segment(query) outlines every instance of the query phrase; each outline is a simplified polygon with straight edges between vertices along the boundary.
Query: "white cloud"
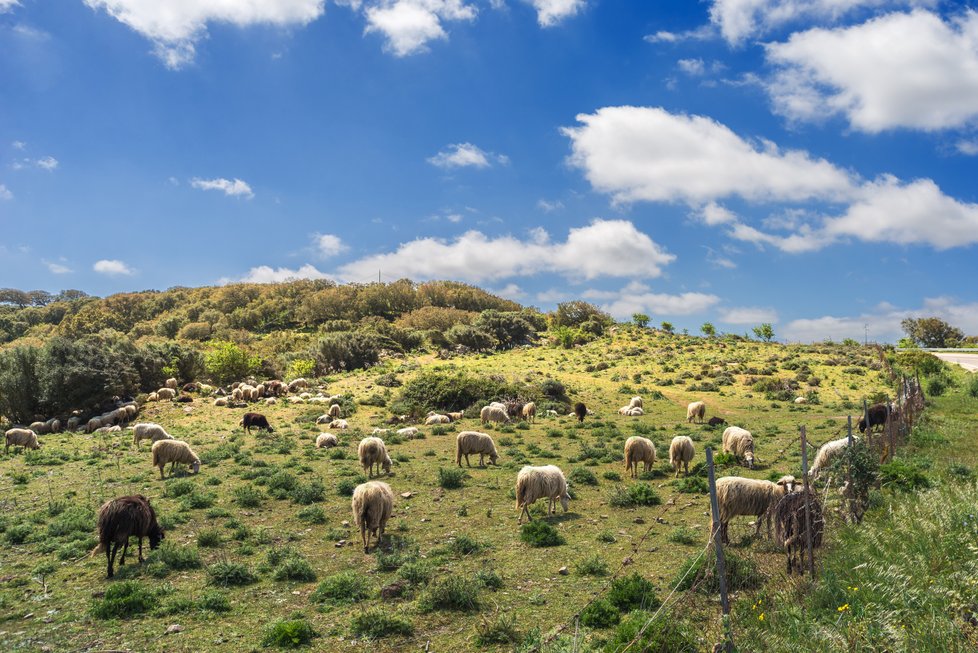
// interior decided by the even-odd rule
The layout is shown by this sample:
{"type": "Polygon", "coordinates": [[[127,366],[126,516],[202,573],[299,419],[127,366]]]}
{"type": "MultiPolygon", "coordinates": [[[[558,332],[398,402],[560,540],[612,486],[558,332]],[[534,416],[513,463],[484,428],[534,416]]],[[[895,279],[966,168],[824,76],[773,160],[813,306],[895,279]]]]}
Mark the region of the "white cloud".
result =
{"type": "Polygon", "coordinates": [[[98,273],[113,276],[130,275],[134,274],[134,270],[121,260],[112,260],[104,259],[96,262],[93,266],[93,270],[98,273]]]}
{"type": "Polygon", "coordinates": [[[541,27],[553,27],[568,18],[574,16],[583,11],[586,6],[586,0],[529,0],[538,13],[538,22],[541,27]]]}
{"type": "Polygon", "coordinates": [[[59,165],[58,160],[51,156],[47,156],[36,161],[35,165],[40,168],[48,171],[52,171],[56,169],[59,165]]]}
{"type": "Polygon", "coordinates": [[[760,245],[770,245],[788,253],[799,253],[815,251],[835,242],[835,238],[821,229],[813,228],[808,225],[802,225],[797,233],[784,236],[763,232],[751,226],[739,222],[732,225],[728,233],[731,238],[760,245]]]}
{"type": "Polygon", "coordinates": [[[20,6],[19,0],[0,0],[0,14],[10,11],[15,7],[20,6]]]}
{"type": "Polygon", "coordinates": [[[876,341],[893,342],[904,336],[900,322],[907,317],[936,316],[963,330],[967,334],[978,334],[978,303],[961,304],[948,297],[925,298],[921,309],[901,309],[883,302],[872,310],[855,316],[825,316],[792,320],[781,329],[788,340],[802,342],[814,342],[829,339],[837,341],[850,337],[861,342],[868,331],[869,338],[876,341]]]}
{"type": "Polygon", "coordinates": [[[483,150],[477,146],[470,143],[458,143],[450,145],[435,155],[426,159],[430,164],[447,169],[464,167],[487,168],[492,166],[494,162],[505,166],[509,161],[508,157],[483,150]]]}
{"type": "Polygon", "coordinates": [[[463,215],[457,213],[446,214],[445,219],[454,224],[460,223],[463,219],[463,215]]]}
{"type": "Polygon", "coordinates": [[[442,25],[442,21],[470,21],[476,19],[477,11],[474,6],[465,4],[463,0],[382,0],[364,9],[367,23],[365,33],[379,32],[386,37],[385,48],[396,56],[402,57],[426,51],[430,41],[449,38],[442,25]]]}
{"type": "Polygon", "coordinates": [[[343,243],[339,237],[331,234],[317,234],[315,237],[315,246],[318,253],[325,258],[335,256],[349,249],[347,245],[343,243]]]}
{"type": "Polygon", "coordinates": [[[191,187],[203,190],[218,190],[223,192],[228,196],[241,196],[247,199],[252,199],[254,194],[249,184],[237,178],[230,180],[222,178],[208,180],[195,178],[191,180],[191,187]]]}
{"type": "Polygon", "coordinates": [[[565,208],[562,202],[558,200],[550,201],[544,199],[540,199],[537,203],[537,207],[546,213],[550,213],[565,208]]]}
{"type": "Polygon", "coordinates": [[[599,307],[617,319],[627,318],[636,313],[643,313],[660,316],[680,316],[703,313],[721,300],[716,295],[693,292],[677,294],[653,293],[648,286],[638,282],[631,282],[619,291],[610,293],[601,291],[585,293],[586,297],[607,301],[599,307]]]}
{"type": "Polygon", "coordinates": [[[605,276],[618,277],[653,278],[660,276],[663,267],[676,259],[628,221],[598,219],[583,227],[571,228],[565,242],[551,242],[545,231],[534,229],[528,241],[509,236],[491,238],[478,231],[469,231],[451,241],[434,238],[422,238],[402,244],[394,252],[369,256],[342,266],[338,276],[352,281],[375,277],[378,270],[392,278],[433,279],[452,279],[478,283],[493,280],[551,272],[573,279],[592,279],[605,276]]]}
{"type": "MultiPolygon", "coordinates": [[[[19,150],[24,150],[26,147],[26,143],[22,141],[16,140],[11,143],[12,148],[19,150]]],[[[1,3],[4,0],[0,0],[1,3]]]]}
{"type": "Polygon", "coordinates": [[[323,15],[325,0],[247,0],[241,1],[211,0],[84,0],[86,5],[95,10],[104,9],[108,14],[153,42],[155,54],[171,69],[178,69],[194,61],[196,43],[207,37],[207,23],[226,23],[240,27],[262,24],[284,27],[305,25],[323,15]]]}
{"type": "Polygon", "coordinates": [[[73,270],[64,264],[45,260],[43,262],[48,269],[51,273],[60,275],[63,274],[69,274],[73,272],[73,270]]]}
{"type": "Polygon", "coordinates": [[[694,216],[709,226],[713,226],[735,222],[737,219],[736,214],[715,202],[709,202],[694,212],[694,216]]]}
{"type": "Polygon", "coordinates": [[[793,120],[817,121],[834,114],[843,114],[854,129],[870,133],[899,128],[909,128],[930,131],[952,128],[972,123],[978,118],[978,12],[970,11],[946,21],[934,13],[919,10],[909,13],[895,13],[871,20],[863,24],[833,29],[814,29],[793,34],[786,42],[766,45],[767,60],[779,69],[766,86],[777,112],[793,120]]]}
{"type": "Polygon", "coordinates": [[[735,196],[754,201],[784,201],[820,198],[839,200],[849,193],[852,183],[850,175],[823,159],[814,159],[805,152],[794,150],[781,151],[775,144],[767,141],[752,143],[738,136],[727,127],[709,118],[671,113],[661,108],[623,106],[602,108],[593,114],[579,114],[576,119],[583,125],[562,130],[572,141],[571,163],[582,170],[595,189],[611,194],[616,202],[653,201],[684,201],[697,204],[735,196]]]}
{"type": "Polygon", "coordinates": [[[677,63],[680,70],[686,74],[692,76],[700,76],[704,74],[705,70],[705,65],[703,60],[699,58],[694,59],[680,59],[677,63]]]}
{"type": "Polygon", "coordinates": [[[546,304],[564,302],[572,297],[567,293],[565,291],[552,288],[544,291],[538,292],[536,295],[536,299],[541,302],[546,304]]]}
{"type": "Polygon", "coordinates": [[[961,154],[968,156],[973,156],[978,155],[978,140],[966,140],[962,139],[956,143],[955,148],[961,154]]]}
{"type": "MultiPolygon", "coordinates": [[[[312,265],[308,263],[295,270],[285,267],[275,268],[268,266],[259,266],[251,268],[247,274],[236,281],[248,283],[276,283],[296,279],[330,279],[330,276],[322,272],[312,265]]],[[[235,281],[228,278],[223,278],[218,282],[223,285],[235,281]]]]}
{"type": "Polygon", "coordinates": [[[508,283],[504,288],[493,290],[489,290],[489,292],[503,298],[517,301],[525,297],[526,297],[526,292],[518,285],[514,283],[508,283]]]}
{"type": "Polygon", "coordinates": [[[913,6],[934,6],[938,0],[714,0],[710,12],[711,22],[719,28],[723,37],[731,44],[738,44],[783,25],[803,20],[811,22],[835,22],[848,13],[858,10],[913,6]]]}
{"type": "Polygon", "coordinates": [[[689,41],[700,41],[712,39],[716,37],[716,32],[712,25],[707,24],[694,29],[681,32],[674,32],[663,30],[644,36],[644,40],[649,43],[667,43],[671,44],[689,41]]]}
{"type": "Polygon", "coordinates": [[[729,324],[748,324],[777,323],[779,318],[776,310],[771,308],[753,307],[734,307],[720,309],[719,313],[721,322],[729,324]]]}
{"type": "Polygon", "coordinates": [[[5,184],[0,184],[0,200],[12,200],[14,196],[12,192],[7,188],[5,184]]]}

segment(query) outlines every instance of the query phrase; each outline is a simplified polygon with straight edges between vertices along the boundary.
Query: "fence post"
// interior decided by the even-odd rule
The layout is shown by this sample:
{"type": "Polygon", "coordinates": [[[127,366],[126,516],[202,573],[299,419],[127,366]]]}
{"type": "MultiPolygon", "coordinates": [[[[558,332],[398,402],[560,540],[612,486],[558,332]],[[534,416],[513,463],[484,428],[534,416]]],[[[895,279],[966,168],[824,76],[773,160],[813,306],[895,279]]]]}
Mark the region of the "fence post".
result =
{"type": "Polygon", "coordinates": [[[892,461],[895,456],[895,445],[896,447],[893,419],[893,412],[890,408],[891,404],[887,398],[888,405],[886,426],[889,442],[889,460],[892,461]]]}
{"type": "Polygon", "coordinates": [[[716,486],[712,447],[706,447],[706,454],[712,521],[711,538],[716,554],[722,612],[726,639],[724,650],[728,653],[733,653],[734,649],[732,626],[729,616],[730,611],[726,585],[725,566],[721,539],[721,529],[716,486]]]}
{"type": "Polygon", "coordinates": [[[854,489],[852,483],[851,466],[853,441],[852,418],[850,414],[847,418],[847,436],[848,440],[847,445],[848,460],[847,469],[847,485],[850,496],[849,502],[850,512],[850,520],[856,522],[856,510],[854,496],[854,489]]]}
{"type": "Polygon", "coordinates": [[[807,449],[806,430],[804,425],[800,425],[800,431],[803,485],[805,496],[805,514],[806,540],[810,575],[814,580],[815,574],[815,569],[813,553],[813,544],[812,540],[813,536],[810,511],[810,498],[808,472],[807,449]]]}

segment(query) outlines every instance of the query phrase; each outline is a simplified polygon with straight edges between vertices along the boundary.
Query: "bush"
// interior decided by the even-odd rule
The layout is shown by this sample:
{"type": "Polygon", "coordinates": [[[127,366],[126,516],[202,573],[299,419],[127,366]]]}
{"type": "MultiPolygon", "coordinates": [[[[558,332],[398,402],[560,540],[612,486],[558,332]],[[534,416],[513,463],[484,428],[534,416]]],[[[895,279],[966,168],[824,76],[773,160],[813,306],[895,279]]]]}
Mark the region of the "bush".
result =
{"type": "Polygon", "coordinates": [[[635,610],[624,618],[607,641],[603,649],[606,653],[619,652],[630,646],[635,650],[645,653],[696,653],[702,649],[692,628],[672,614],[660,614],[652,621],[653,613],[635,610]]]}
{"type": "Polygon", "coordinates": [[[252,508],[260,506],[264,496],[262,491],[250,484],[239,487],[234,490],[235,501],[240,507],[252,508]]]}
{"type": "Polygon", "coordinates": [[[882,487],[895,489],[905,492],[911,492],[920,489],[929,488],[931,484],[928,478],[917,464],[900,459],[896,459],[888,463],[880,465],[879,471],[882,487]]]}
{"type": "Polygon", "coordinates": [[[340,479],[336,484],[337,491],[338,495],[352,497],[355,488],[366,481],[366,477],[362,475],[357,475],[356,477],[340,479]]]}
{"type": "Polygon", "coordinates": [[[594,486],[598,485],[598,478],[592,471],[582,467],[577,467],[571,471],[568,478],[571,482],[576,484],[594,486]]]}
{"type": "Polygon", "coordinates": [[[613,605],[623,612],[639,609],[655,610],[662,602],[656,597],[654,587],[651,582],[633,572],[630,576],[614,579],[608,592],[607,600],[613,605]]]}
{"type": "Polygon", "coordinates": [[[476,580],[455,575],[451,575],[436,581],[427,587],[418,600],[418,609],[422,612],[430,612],[434,610],[467,611],[475,610],[479,608],[478,594],[480,585],[476,580]]]}
{"type": "Polygon", "coordinates": [[[198,532],[197,539],[198,546],[208,548],[219,547],[223,542],[223,538],[221,532],[216,529],[203,529],[198,532]]]}
{"type": "MultiPolygon", "coordinates": [[[[676,579],[678,590],[688,590],[695,585],[697,591],[710,594],[715,594],[719,592],[719,580],[716,573],[716,560],[715,551],[711,548],[708,554],[691,558],[680,568],[676,579]],[[702,577],[702,582],[697,583],[702,577]]],[[[764,578],[759,571],[757,565],[752,560],[735,555],[729,548],[725,548],[724,553],[727,590],[733,592],[760,587],[764,583],[764,578]]]]}
{"type": "Polygon", "coordinates": [[[688,545],[696,544],[700,538],[694,530],[685,525],[681,525],[672,530],[669,534],[667,539],[671,542],[679,544],[688,545]]]}
{"type": "Polygon", "coordinates": [[[978,398],[978,375],[972,375],[969,385],[968,390],[970,396],[974,398],[978,398]]]}
{"type": "Polygon", "coordinates": [[[262,639],[262,645],[266,647],[273,646],[284,648],[297,648],[307,645],[318,635],[313,628],[305,619],[298,619],[280,620],[275,622],[268,627],[262,639]]]}
{"type": "Polygon", "coordinates": [[[310,596],[310,600],[316,603],[355,603],[369,598],[372,593],[366,578],[359,571],[347,570],[325,578],[310,596]]]}
{"type": "Polygon", "coordinates": [[[948,384],[946,380],[940,377],[929,378],[927,385],[927,396],[942,396],[946,391],[948,387],[948,384]]]}
{"type": "Polygon", "coordinates": [[[377,639],[393,635],[408,636],[412,635],[414,631],[413,625],[407,619],[391,614],[383,608],[374,608],[355,615],[351,621],[351,631],[354,636],[362,638],[377,639]]]}
{"type": "Polygon", "coordinates": [[[583,559],[577,564],[575,570],[578,575],[587,576],[606,576],[608,573],[608,567],[606,562],[597,553],[583,559]]]}
{"type": "Polygon", "coordinates": [[[651,506],[661,504],[661,499],[655,491],[650,485],[643,483],[638,483],[630,486],[617,486],[612,492],[609,497],[609,504],[614,507],[624,507],[651,506]]]}
{"type": "Polygon", "coordinates": [[[231,586],[243,586],[255,582],[256,578],[248,567],[240,563],[222,561],[210,565],[207,569],[210,584],[212,584],[226,587],[231,586]]]}
{"type": "Polygon", "coordinates": [[[456,556],[466,556],[478,553],[487,548],[487,544],[474,539],[464,534],[455,537],[448,546],[448,550],[456,556]]]}
{"type": "Polygon", "coordinates": [[[456,489],[462,487],[466,474],[463,469],[453,468],[439,468],[438,475],[438,482],[441,487],[447,489],[456,489]]]}
{"type": "Polygon", "coordinates": [[[165,540],[156,551],[151,554],[150,561],[155,557],[169,569],[174,570],[183,570],[200,568],[202,564],[197,547],[187,546],[181,546],[165,540]]]}
{"type": "Polygon", "coordinates": [[[602,598],[593,602],[582,611],[580,618],[581,625],[590,628],[595,628],[599,629],[608,628],[617,624],[620,619],[620,613],[618,609],[607,600],[602,598]]]}
{"type": "Polygon", "coordinates": [[[709,488],[707,480],[701,476],[688,476],[674,481],[677,491],[681,493],[704,494],[709,492],[709,488]]]}
{"type": "Polygon", "coordinates": [[[480,407],[500,397],[518,396],[525,388],[507,383],[502,377],[488,376],[475,376],[460,372],[449,373],[436,371],[423,371],[404,385],[392,409],[394,413],[407,413],[416,416],[421,416],[431,410],[459,411],[476,406],[480,407]]]}
{"type": "Polygon", "coordinates": [[[484,617],[481,623],[476,626],[477,632],[475,641],[478,646],[485,647],[496,644],[515,645],[522,641],[523,635],[518,629],[515,615],[511,613],[504,613],[497,616],[494,620],[490,621],[484,617]]]}
{"type": "Polygon", "coordinates": [[[291,497],[293,502],[300,505],[309,505],[324,499],[326,492],[325,487],[319,479],[314,479],[308,483],[302,482],[298,483],[291,493],[291,497]]]}
{"type": "Polygon", "coordinates": [[[91,615],[97,619],[125,619],[148,612],[155,608],[160,591],[145,586],[136,581],[124,581],[109,585],[102,598],[94,600],[90,610],[91,615]]]}
{"type": "Polygon", "coordinates": [[[313,505],[301,509],[298,511],[297,516],[300,521],[316,524],[323,524],[327,522],[327,517],[323,509],[317,505],[313,505]]]}
{"type": "Polygon", "coordinates": [[[311,582],[316,580],[316,574],[312,567],[307,560],[298,553],[293,551],[282,559],[275,569],[273,576],[276,581],[284,581],[288,580],[292,581],[311,582]]]}
{"type": "Polygon", "coordinates": [[[316,348],[316,359],[320,370],[327,371],[333,370],[337,371],[361,369],[377,364],[380,358],[380,354],[383,349],[400,349],[396,345],[376,333],[367,331],[333,332],[321,338],[316,348]]]}
{"type": "Polygon", "coordinates": [[[398,576],[403,579],[416,586],[423,585],[429,582],[434,572],[432,563],[424,560],[418,560],[404,563],[398,571],[398,576]]]}
{"type": "Polygon", "coordinates": [[[235,343],[227,341],[212,342],[209,350],[205,355],[205,366],[206,372],[211,379],[220,384],[227,384],[244,378],[259,368],[261,364],[261,358],[254,356],[250,356],[235,343]]]}
{"type": "Polygon", "coordinates": [[[224,593],[217,591],[204,592],[199,601],[199,605],[202,610],[207,610],[213,612],[218,612],[222,613],[229,612],[231,608],[228,597],[224,593]]]}
{"type": "Polygon", "coordinates": [[[476,581],[484,588],[492,590],[497,590],[503,587],[503,579],[494,569],[482,569],[476,572],[475,577],[476,581]]]}
{"type": "Polygon", "coordinates": [[[541,520],[536,520],[525,524],[521,527],[520,540],[532,547],[545,547],[556,546],[564,544],[566,540],[553,525],[541,520]]]}

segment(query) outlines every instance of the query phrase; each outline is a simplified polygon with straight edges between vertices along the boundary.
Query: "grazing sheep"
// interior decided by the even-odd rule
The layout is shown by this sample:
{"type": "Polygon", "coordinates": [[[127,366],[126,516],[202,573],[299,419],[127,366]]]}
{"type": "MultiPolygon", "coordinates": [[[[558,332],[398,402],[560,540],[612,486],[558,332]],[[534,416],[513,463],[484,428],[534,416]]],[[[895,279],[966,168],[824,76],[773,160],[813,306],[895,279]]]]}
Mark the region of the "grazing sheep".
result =
{"type": "Polygon", "coordinates": [[[98,429],[94,432],[95,434],[104,435],[111,433],[121,432],[123,428],[119,425],[115,425],[111,426],[104,426],[98,429]]]}
{"type": "Polygon", "coordinates": [[[102,505],[98,513],[97,526],[99,537],[99,546],[92,552],[92,556],[101,549],[105,551],[107,562],[107,578],[114,576],[113,564],[120,545],[123,550],[119,565],[124,565],[130,536],[138,537],[138,561],[143,563],[142,548],[143,537],[148,537],[151,550],[156,549],[164,538],[164,531],[158,524],[155,512],[146,497],[142,495],[130,495],[111,500],[102,505]]]}
{"type": "Polygon", "coordinates": [[[157,392],[152,392],[148,394],[146,401],[149,402],[155,402],[159,400],[159,398],[157,392]]]}
{"type": "Polygon", "coordinates": [[[103,424],[101,419],[97,417],[93,417],[87,422],[86,427],[86,433],[92,433],[98,429],[102,427],[103,424]]]}
{"type": "Polygon", "coordinates": [[[138,448],[140,440],[150,440],[154,443],[160,440],[173,439],[171,435],[167,433],[163,427],[154,423],[138,423],[132,427],[133,433],[133,444],[138,448]]]}
{"type": "Polygon", "coordinates": [[[244,399],[244,395],[243,391],[239,388],[234,388],[231,393],[232,401],[241,401],[244,399]]]}
{"type": "Polygon", "coordinates": [[[288,391],[293,393],[300,389],[309,387],[309,382],[304,378],[298,378],[288,383],[288,391]]]}
{"type": "Polygon", "coordinates": [[[342,430],[350,428],[347,421],[343,419],[335,419],[330,423],[330,427],[333,428],[342,430]]]}
{"type": "Polygon", "coordinates": [[[425,425],[442,424],[446,424],[451,423],[451,419],[447,415],[439,414],[435,414],[427,417],[425,421],[425,425]]]}
{"type": "Polygon", "coordinates": [[[585,417],[588,413],[585,403],[577,402],[574,407],[574,412],[580,422],[583,423],[585,417]]]}
{"type": "Polygon", "coordinates": [[[170,378],[166,380],[164,385],[166,388],[176,390],[178,387],[178,380],[175,378],[170,378]]]}
{"type": "Polygon", "coordinates": [[[469,455],[478,453],[480,457],[479,462],[480,467],[485,467],[484,457],[488,456],[491,464],[497,464],[498,456],[493,440],[488,434],[472,431],[464,431],[459,433],[456,439],[456,461],[459,467],[461,467],[461,460],[464,455],[466,461],[466,465],[471,467],[469,460],[469,455]]]}
{"type": "Polygon", "coordinates": [[[396,434],[406,439],[411,439],[416,438],[420,435],[420,430],[415,427],[405,427],[396,431],[396,434]]]}
{"type": "Polygon", "coordinates": [[[213,405],[217,407],[225,407],[228,405],[228,401],[226,397],[219,397],[213,401],[213,405]]]}
{"type": "Polygon", "coordinates": [[[709,426],[713,427],[726,424],[725,419],[715,416],[709,419],[707,423],[709,426]]]}
{"type": "Polygon", "coordinates": [[[452,422],[458,421],[464,418],[464,411],[457,412],[450,412],[446,413],[446,414],[452,422]]]}
{"type": "Polygon", "coordinates": [[[643,408],[643,399],[639,396],[635,396],[630,399],[629,406],[634,407],[643,408]]]}
{"type": "Polygon", "coordinates": [[[133,404],[128,404],[123,407],[127,413],[127,417],[126,422],[130,421],[138,415],[139,409],[136,404],[132,403],[133,404]]]}
{"type": "Polygon", "coordinates": [[[286,384],[279,380],[273,380],[265,382],[265,390],[267,395],[274,397],[282,396],[280,395],[287,390],[286,384]]]}
{"type": "Polygon", "coordinates": [[[316,424],[319,425],[325,424],[329,424],[333,421],[333,417],[328,414],[323,414],[316,418],[316,424]]]}
{"type": "Polygon", "coordinates": [[[164,479],[164,467],[167,463],[171,463],[170,475],[172,476],[177,463],[186,464],[192,468],[194,474],[198,473],[200,468],[200,459],[192,450],[187,442],[171,439],[164,439],[156,442],[152,445],[152,465],[160,469],[161,480],[164,479]]]}
{"type": "Polygon", "coordinates": [[[377,481],[369,481],[356,487],[352,497],[351,505],[355,524],[359,527],[365,554],[369,551],[369,544],[371,535],[376,535],[377,539],[375,547],[381,544],[386,524],[392,513],[394,498],[393,492],[388,484],[377,481]]]}
{"type": "Polygon", "coordinates": [[[254,387],[258,398],[263,398],[266,394],[266,386],[263,384],[258,384],[254,387]]]}
{"type": "Polygon", "coordinates": [[[702,422],[705,416],[706,407],[706,403],[702,401],[698,401],[688,404],[687,411],[687,422],[689,423],[695,420],[702,422]]]}
{"type": "Polygon", "coordinates": [[[619,409],[619,414],[626,416],[640,416],[644,415],[644,411],[642,407],[630,406],[625,406],[619,409]]]}
{"type": "Polygon", "coordinates": [[[812,543],[813,551],[821,546],[824,532],[824,518],[821,504],[813,491],[806,494],[803,490],[788,493],[777,502],[773,509],[775,539],[785,550],[787,561],[787,572],[789,576],[794,572],[804,575],[804,564],[807,547],[808,531],[806,527],[805,507],[807,502],[809,512],[808,521],[811,525],[812,543]]]}
{"type": "Polygon", "coordinates": [[[865,432],[867,427],[866,419],[868,413],[869,423],[868,425],[871,432],[875,426],[884,426],[891,411],[889,404],[883,403],[879,403],[871,406],[867,409],[867,413],[860,417],[857,425],[858,429],[861,433],[865,432]]]}
{"type": "Polygon", "coordinates": [[[643,471],[650,471],[656,460],[655,444],[650,440],[640,436],[631,436],[626,441],[624,449],[625,468],[630,474],[632,478],[638,477],[638,463],[643,462],[643,471]]]}
{"type": "Polygon", "coordinates": [[[28,428],[38,434],[45,434],[49,433],[50,429],[49,425],[45,422],[40,421],[36,421],[30,424],[28,428]]]}
{"type": "Polygon", "coordinates": [[[23,447],[34,450],[39,449],[41,445],[38,441],[36,433],[31,429],[17,428],[13,428],[5,431],[5,454],[9,453],[9,449],[11,445],[23,447]]]}
{"type": "Polygon", "coordinates": [[[77,430],[81,423],[81,418],[77,416],[73,416],[67,420],[67,430],[72,432],[77,430]]]}
{"type": "Polygon", "coordinates": [[[694,444],[691,438],[687,436],[676,436],[671,441],[669,453],[670,461],[675,471],[675,477],[678,478],[680,466],[684,466],[684,475],[688,477],[689,471],[689,463],[693,458],[695,454],[695,449],[694,444]]]}
{"type": "Polygon", "coordinates": [[[175,389],[169,388],[162,388],[156,391],[157,399],[161,401],[164,400],[171,400],[175,398],[177,393],[175,389]]]}
{"type": "MultiPolygon", "coordinates": [[[[759,536],[763,517],[786,494],[792,491],[795,483],[795,478],[789,475],[783,477],[776,482],[736,477],[724,477],[716,481],[716,491],[719,508],[721,542],[729,543],[728,532],[729,519],[736,516],[748,515],[757,517],[755,536],[759,536]]],[[[711,519],[710,533],[711,537],[715,526],[711,519]]]]}
{"type": "Polygon", "coordinates": [[[523,406],[522,411],[522,415],[523,419],[531,423],[535,421],[536,411],[536,406],[534,402],[528,402],[523,406]]]}
{"type": "Polygon", "coordinates": [[[51,433],[60,433],[62,429],[62,424],[60,420],[56,418],[52,418],[47,421],[48,428],[51,433]]]}
{"type": "Polygon", "coordinates": [[[379,476],[381,467],[389,475],[391,470],[392,462],[387,452],[386,447],[382,439],[372,436],[362,439],[358,446],[358,456],[365,473],[368,473],[369,478],[373,476],[373,466],[377,465],[379,476]]]}
{"type": "Polygon", "coordinates": [[[317,448],[330,448],[338,446],[338,440],[336,436],[330,433],[324,432],[317,436],[315,443],[317,448]]]}
{"type": "Polygon", "coordinates": [[[801,396],[794,398],[794,402],[796,405],[800,405],[807,404],[809,400],[805,397],[801,396]]]}
{"type": "Polygon", "coordinates": [[[555,410],[549,409],[544,414],[548,417],[558,417],[559,413],[555,410]]]}
{"type": "Polygon", "coordinates": [[[480,417],[483,424],[487,424],[490,422],[498,422],[507,423],[510,421],[506,410],[497,406],[487,405],[482,408],[480,412],[480,417]]]}
{"type": "MultiPolygon", "coordinates": [[[[834,461],[843,451],[848,445],[848,437],[844,437],[839,439],[830,441],[824,444],[819,448],[814,461],[808,473],[812,480],[818,479],[822,471],[831,466],[834,461]]],[[[854,437],[854,442],[859,439],[854,437]]]]}
{"type": "Polygon", "coordinates": [[[252,427],[264,430],[270,433],[275,430],[270,426],[266,417],[261,414],[248,412],[250,413],[245,413],[242,419],[239,423],[239,426],[243,426],[246,432],[250,435],[252,427]]]}
{"type": "Polygon", "coordinates": [[[390,433],[390,429],[376,427],[372,429],[371,435],[377,436],[384,435],[390,433]]]}
{"type": "Polygon", "coordinates": [[[520,513],[517,523],[521,523],[524,513],[530,522],[532,519],[527,507],[537,500],[544,498],[548,499],[548,514],[554,514],[556,510],[556,503],[559,499],[565,513],[567,512],[570,498],[567,488],[566,480],[562,472],[556,465],[546,466],[524,466],[518,474],[515,488],[516,500],[516,506],[520,513]]]}
{"type": "Polygon", "coordinates": [[[327,414],[333,418],[337,418],[341,417],[341,408],[338,404],[334,404],[330,405],[327,414]]]}
{"type": "Polygon", "coordinates": [[[278,399],[274,397],[269,397],[264,400],[265,405],[274,405],[278,403],[278,399]]]}
{"type": "Polygon", "coordinates": [[[754,441],[750,432],[739,427],[731,426],[726,429],[722,436],[722,445],[724,453],[733,453],[738,460],[743,460],[749,468],[753,468],[755,460],[754,453],[754,441]]]}

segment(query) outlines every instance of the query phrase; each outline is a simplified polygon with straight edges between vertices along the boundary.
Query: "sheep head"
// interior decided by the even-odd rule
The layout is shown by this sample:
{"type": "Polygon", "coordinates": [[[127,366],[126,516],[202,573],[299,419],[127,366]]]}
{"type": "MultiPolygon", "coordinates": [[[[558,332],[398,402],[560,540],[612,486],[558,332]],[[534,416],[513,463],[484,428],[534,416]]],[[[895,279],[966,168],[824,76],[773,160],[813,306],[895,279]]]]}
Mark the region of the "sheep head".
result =
{"type": "Polygon", "coordinates": [[[494,451],[489,455],[489,457],[491,464],[496,465],[497,463],[498,458],[498,454],[494,451]]]}
{"type": "Polygon", "coordinates": [[[161,541],[165,538],[165,534],[163,530],[159,525],[154,523],[151,527],[148,534],[150,546],[150,550],[155,550],[160,545],[161,541]]]}
{"type": "Polygon", "coordinates": [[[785,475],[780,478],[776,483],[780,488],[783,494],[785,494],[793,492],[796,482],[797,482],[794,476],[790,475],[785,475]]]}
{"type": "Polygon", "coordinates": [[[384,460],[382,464],[384,471],[388,474],[390,473],[392,465],[392,461],[389,455],[386,455],[384,460]]]}
{"type": "Polygon", "coordinates": [[[569,494],[566,492],[561,496],[560,500],[563,510],[566,514],[569,508],[569,502],[570,498],[569,494]]]}
{"type": "Polygon", "coordinates": [[[192,469],[194,474],[195,474],[199,473],[200,467],[200,462],[199,460],[195,460],[192,464],[192,469]]]}

